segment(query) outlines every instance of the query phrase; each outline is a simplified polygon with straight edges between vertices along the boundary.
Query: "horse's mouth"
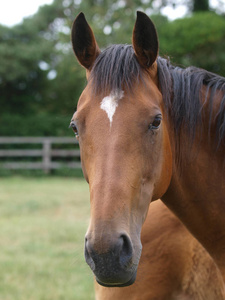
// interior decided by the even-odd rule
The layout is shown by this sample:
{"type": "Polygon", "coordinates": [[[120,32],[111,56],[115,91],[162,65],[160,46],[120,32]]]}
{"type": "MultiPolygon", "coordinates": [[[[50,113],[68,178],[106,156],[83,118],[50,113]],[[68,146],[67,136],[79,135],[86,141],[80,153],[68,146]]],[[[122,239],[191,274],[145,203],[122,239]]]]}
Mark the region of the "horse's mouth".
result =
{"type": "Polygon", "coordinates": [[[135,272],[130,279],[130,280],[124,283],[108,283],[100,281],[96,276],[96,279],[97,283],[105,287],[124,287],[132,285],[135,281],[136,279],[137,271],[135,271],[135,272]]]}

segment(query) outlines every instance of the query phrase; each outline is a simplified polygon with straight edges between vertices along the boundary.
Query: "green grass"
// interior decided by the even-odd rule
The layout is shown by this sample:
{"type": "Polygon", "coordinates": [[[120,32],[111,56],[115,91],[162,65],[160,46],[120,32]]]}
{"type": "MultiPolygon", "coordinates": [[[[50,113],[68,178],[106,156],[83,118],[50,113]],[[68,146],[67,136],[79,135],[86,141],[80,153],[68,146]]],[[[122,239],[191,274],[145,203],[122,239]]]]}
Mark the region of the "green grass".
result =
{"type": "Polygon", "coordinates": [[[36,178],[10,177],[0,179],[0,300],[93,300],[94,298],[92,274],[85,262],[83,252],[84,236],[88,225],[89,215],[89,195],[87,183],[82,179],[77,179],[52,177],[36,178]]]}

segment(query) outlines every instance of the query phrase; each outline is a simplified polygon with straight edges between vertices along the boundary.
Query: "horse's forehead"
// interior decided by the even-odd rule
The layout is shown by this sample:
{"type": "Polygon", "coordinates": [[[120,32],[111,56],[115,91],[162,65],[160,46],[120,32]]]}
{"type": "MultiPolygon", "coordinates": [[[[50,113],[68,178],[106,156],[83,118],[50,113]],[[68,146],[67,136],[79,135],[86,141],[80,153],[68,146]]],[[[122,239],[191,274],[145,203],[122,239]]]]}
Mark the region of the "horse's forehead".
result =
{"type": "MultiPolygon", "coordinates": [[[[122,122],[125,122],[124,118],[129,119],[130,117],[134,118],[147,117],[152,115],[156,110],[160,110],[161,104],[161,96],[154,92],[150,93],[146,86],[142,88],[135,89],[131,92],[125,90],[119,89],[115,89],[109,90],[104,93],[93,93],[91,85],[87,85],[80,98],[78,103],[77,112],[80,117],[90,121],[92,125],[95,119],[97,123],[101,117],[101,124],[103,124],[104,119],[108,121],[111,128],[116,116],[120,112],[120,116],[122,116],[122,122]],[[105,115],[105,119],[102,118],[102,113],[106,114],[105,115]]],[[[121,117],[116,119],[121,121],[121,117]]],[[[153,87],[148,87],[151,89],[153,87]]]]}
{"type": "Polygon", "coordinates": [[[105,111],[107,115],[110,122],[110,128],[112,125],[113,117],[119,104],[119,100],[123,98],[124,94],[124,91],[120,90],[113,90],[115,91],[111,91],[111,93],[107,96],[103,98],[100,104],[100,108],[104,111],[105,111]]]}

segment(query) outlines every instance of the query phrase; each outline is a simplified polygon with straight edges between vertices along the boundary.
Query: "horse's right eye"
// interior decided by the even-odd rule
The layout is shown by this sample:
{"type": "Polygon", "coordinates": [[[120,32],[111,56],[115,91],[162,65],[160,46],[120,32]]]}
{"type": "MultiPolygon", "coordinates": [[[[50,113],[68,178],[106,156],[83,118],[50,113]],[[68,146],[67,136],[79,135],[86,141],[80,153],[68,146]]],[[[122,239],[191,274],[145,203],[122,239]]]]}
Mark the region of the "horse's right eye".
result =
{"type": "Polygon", "coordinates": [[[74,121],[71,121],[70,126],[68,127],[72,128],[75,134],[76,138],[80,137],[79,136],[78,131],[78,129],[74,121]]]}

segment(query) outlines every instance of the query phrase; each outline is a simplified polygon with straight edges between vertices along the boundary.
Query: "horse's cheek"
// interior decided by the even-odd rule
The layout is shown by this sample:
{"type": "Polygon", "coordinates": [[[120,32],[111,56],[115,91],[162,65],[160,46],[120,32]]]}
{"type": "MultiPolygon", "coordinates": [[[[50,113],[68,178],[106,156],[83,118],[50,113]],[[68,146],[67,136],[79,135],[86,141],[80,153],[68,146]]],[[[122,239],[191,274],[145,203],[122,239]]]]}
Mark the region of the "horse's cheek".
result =
{"type": "Polygon", "coordinates": [[[169,137],[167,131],[165,131],[163,137],[162,150],[160,166],[158,170],[158,177],[155,183],[155,186],[152,198],[152,200],[156,200],[160,198],[164,195],[168,188],[171,180],[172,174],[172,152],[169,137]]]}

